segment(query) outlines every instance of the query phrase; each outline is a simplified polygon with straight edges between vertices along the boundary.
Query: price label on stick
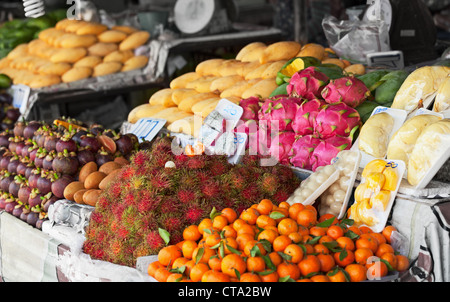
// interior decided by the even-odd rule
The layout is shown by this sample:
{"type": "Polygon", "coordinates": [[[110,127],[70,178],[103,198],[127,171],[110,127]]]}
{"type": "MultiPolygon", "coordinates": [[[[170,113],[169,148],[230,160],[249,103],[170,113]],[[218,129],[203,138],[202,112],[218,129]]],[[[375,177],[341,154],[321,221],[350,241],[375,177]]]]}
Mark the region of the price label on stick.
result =
{"type": "Polygon", "coordinates": [[[167,121],[162,119],[142,118],[132,127],[130,132],[136,135],[138,138],[140,142],[147,141],[151,141],[160,131],[163,128],[167,121]]]}
{"type": "Polygon", "coordinates": [[[13,98],[13,105],[15,108],[19,108],[20,112],[23,114],[25,111],[28,104],[28,100],[30,93],[30,87],[20,84],[16,84],[18,85],[12,85],[11,87],[13,98]]]}

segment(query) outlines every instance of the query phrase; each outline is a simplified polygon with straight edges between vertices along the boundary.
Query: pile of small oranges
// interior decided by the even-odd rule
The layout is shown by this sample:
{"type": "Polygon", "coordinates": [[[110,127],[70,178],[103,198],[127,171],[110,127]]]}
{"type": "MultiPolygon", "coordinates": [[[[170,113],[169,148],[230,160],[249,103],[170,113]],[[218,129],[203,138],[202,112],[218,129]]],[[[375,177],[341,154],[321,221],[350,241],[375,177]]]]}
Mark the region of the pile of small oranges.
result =
{"type": "Polygon", "coordinates": [[[287,282],[291,281],[304,282],[355,282],[382,278],[392,271],[405,271],[409,266],[408,258],[395,252],[390,241],[392,231],[397,230],[392,226],[386,226],[382,233],[374,233],[370,228],[363,226],[358,227],[353,225],[352,220],[346,219],[339,220],[331,214],[326,214],[319,217],[316,209],[312,206],[298,203],[290,206],[286,201],[276,205],[265,199],[238,214],[231,208],[226,208],[219,212],[213,211],[209,217],[202,220],[199,224],[186,227],[183,232],[183,241],[175,245],[169,245],[160,250],[157,261],[150,263],[148,267],[148,274],[160,282],[287,282]]]}

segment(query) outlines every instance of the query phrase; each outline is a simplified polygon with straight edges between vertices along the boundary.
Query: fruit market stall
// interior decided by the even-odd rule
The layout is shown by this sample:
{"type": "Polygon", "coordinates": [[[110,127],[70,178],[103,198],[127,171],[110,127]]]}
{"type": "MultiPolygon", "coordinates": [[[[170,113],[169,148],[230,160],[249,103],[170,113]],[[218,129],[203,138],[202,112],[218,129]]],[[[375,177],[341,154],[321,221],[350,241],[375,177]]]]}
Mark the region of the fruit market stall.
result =
{"type": "Polygon", "coordinates": [[[315,43],[249,41],[231,58],[212,58],[201,61],[194,70],[175,77],[149,97],[148,103],[133,108],[119,130],[70,118],[60,118],[50,121],[19,119],[18,108],[13,108],[11,95],[3,94],[4,117],[0,137],[0,216],[1,276],[6,282],[30,279],[37,281],[95,281],[208,282],[215,281],[268,282],[448,281],[450,180],[448,172],[450,159],[450,105],[448,98],[450,69],[446,58],[405,68],[374,68],[339,56],[334,50],[315,43]],[[21,255],[36,245],[32,262],[21,255]],[[11,238],[11,230],[20,230],[20,235],[11,238]]]}

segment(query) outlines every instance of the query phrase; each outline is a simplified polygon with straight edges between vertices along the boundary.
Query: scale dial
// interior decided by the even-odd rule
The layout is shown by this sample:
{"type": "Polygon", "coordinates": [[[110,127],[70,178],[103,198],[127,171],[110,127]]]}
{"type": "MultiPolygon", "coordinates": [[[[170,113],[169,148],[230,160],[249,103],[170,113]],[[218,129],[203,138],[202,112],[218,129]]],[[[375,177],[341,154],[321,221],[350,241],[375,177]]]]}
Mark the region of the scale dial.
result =
{"type": "Polygon", "coordinates": [[[179,30],[184,33],[188,34],[192,34],[197,33],[204,29],[210,22],[214,14],[216,7],[215,0],[178,0],[175,5],[174,10],[174,17],[175,23],[179,30]]]}

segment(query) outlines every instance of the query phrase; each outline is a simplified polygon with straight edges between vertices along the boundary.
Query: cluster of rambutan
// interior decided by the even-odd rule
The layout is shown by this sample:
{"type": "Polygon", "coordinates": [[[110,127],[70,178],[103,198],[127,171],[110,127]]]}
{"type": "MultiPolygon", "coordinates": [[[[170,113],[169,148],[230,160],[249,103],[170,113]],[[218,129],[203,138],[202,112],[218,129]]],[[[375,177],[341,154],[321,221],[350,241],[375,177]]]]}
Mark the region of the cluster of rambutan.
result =
{"type": "Polygon", "coordinates": [[[119,175],[101,195],[92,216],[87,231],[83,250],[93,258],[123,265],[134,267],[138,257],[156,254],[166,244],[158,230],[163,229],[170,233],[170,243],[174,244],[182,240],[183,229],[188,225],[198,223],[209,214],[214,207],[219,211],[226,207],[232,207],[239,213],[257,201],[266,198],[270,199],[276,204],[286,200],[298,186],[300,182],[289,167],[279,165],[268,167],[260,166],[258,156],[244,156],[242,162],[236,165],[229,164],[225,156],[196,155],[192,157],[184,155],[174,155],[171,151],[171,138],[157,138],[150,149],[137,151],[131,158],[129,165],[123,167],[119,175]],[[166,161],[174,161],[176,168],[165,168],[166,161]]]}

